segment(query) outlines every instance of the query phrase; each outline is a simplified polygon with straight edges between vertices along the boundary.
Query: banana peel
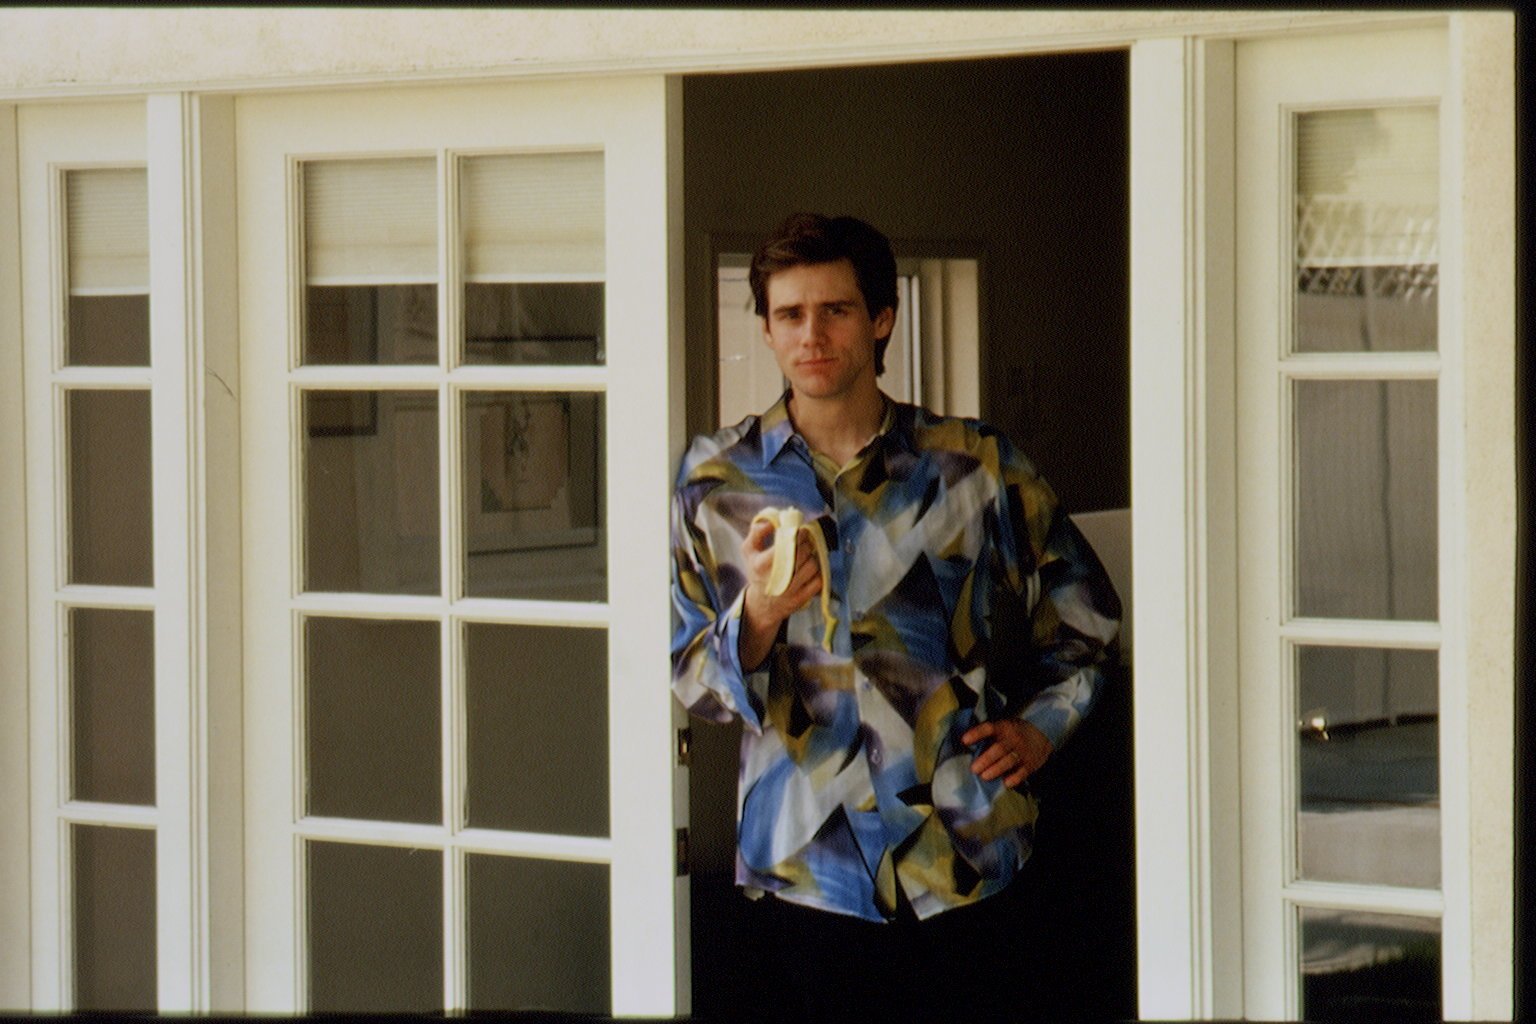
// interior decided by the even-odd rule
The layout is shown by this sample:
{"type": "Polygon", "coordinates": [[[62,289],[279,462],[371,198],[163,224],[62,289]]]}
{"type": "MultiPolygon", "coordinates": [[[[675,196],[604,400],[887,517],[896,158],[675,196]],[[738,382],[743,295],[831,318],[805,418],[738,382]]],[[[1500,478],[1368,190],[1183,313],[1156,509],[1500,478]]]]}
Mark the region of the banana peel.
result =
{"type": "Polygon", "coordinates": [[[765,589],[770,596],[779,596],[787,590],[794,573],[798,535],[803,530],[809,534],[817,560],[821,576],[820,601],[824,625],[823,648],[830,652],[836,619],[831,615],[830,568],[828,551],[822,529],[814,522],[806,522],[799,508],[763,508],[751,522],[766,521],[774,528],[773,559],[765,589]]]}

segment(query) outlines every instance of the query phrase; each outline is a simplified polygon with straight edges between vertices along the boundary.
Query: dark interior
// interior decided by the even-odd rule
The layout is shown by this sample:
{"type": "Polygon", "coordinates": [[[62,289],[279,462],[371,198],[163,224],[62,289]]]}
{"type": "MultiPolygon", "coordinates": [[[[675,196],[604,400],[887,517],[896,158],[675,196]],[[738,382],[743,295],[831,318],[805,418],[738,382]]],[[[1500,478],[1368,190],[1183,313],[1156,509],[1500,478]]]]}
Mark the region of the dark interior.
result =
{"type": "MultiPolygon", "coordinates": [[[[791,211],[863,216],[890,235],[899,257],[969,256],[981,260],[981,414],[1011,435],[1073,513],[1127,507],[1129,502],[1128,58],[1118,51],[803,71],[690,76],[684,83],[684,166],[690,431],[711,432],[715,427],[714,253],[749,249],[791,211]]],[[[1040,1014],[1124,1020],[1136,1016],[1131,701],[1131,668],[1117,665],[1096,710],[1032,783],[1042,808],[1033,862],[1047,895],[1026,927],[1050,936],[1048,962],[1020,966],[1044,981],[1040,1014]]],[[[728,1020],[755,937],[737,925],[742,900],[732,883],[737,729],[695,721],[691,779],[693,994],[697,1016],[728,1020]]]]}

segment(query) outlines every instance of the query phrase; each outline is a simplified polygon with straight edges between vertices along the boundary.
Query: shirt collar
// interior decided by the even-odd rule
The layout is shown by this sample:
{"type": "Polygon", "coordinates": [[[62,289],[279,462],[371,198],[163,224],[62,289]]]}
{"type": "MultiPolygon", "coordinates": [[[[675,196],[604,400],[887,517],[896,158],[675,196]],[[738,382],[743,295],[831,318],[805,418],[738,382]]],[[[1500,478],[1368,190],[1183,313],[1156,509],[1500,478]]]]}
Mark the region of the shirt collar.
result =
{"type": "MultiPolygon", "coordinates": [[[[774,405],[763,414],[759,423],[762,447],[762,464],[766,468],[798,434],[788,413],[790,391],[786,390],[774,405]]],[[[913,407],[899,404],[882,393],[885,409],[882,422],[873,443],[879,443],[887,438],[909,451],[916,451],[912,435],[913,423],[913,407]]],[[[801,437],[800,443],[808,455],[809,447],[801,437]]]]}

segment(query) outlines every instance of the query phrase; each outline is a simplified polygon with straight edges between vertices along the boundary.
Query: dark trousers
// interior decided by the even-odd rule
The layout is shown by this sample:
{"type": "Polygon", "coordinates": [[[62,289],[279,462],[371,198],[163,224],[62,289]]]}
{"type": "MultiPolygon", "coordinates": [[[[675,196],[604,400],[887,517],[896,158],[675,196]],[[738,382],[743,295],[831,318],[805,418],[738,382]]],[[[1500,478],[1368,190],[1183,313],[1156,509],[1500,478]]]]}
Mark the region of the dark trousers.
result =
{"type": "Polygon", "coordinates": [[[742,1021],[963,1022],[1021,1022],[1045,1019],[1037,995],[1047,981],[1039,975],[1040,925],[1033,873],[1028,870],[1003,892],[920,922],[904,901],[894,922],[877,923],[800,906],[767,896],[751,903],[741,919],[754,933],[744,947],[752,949],[760,962],[746,966],[751,1004],[739,1007],[742,1021]]]}

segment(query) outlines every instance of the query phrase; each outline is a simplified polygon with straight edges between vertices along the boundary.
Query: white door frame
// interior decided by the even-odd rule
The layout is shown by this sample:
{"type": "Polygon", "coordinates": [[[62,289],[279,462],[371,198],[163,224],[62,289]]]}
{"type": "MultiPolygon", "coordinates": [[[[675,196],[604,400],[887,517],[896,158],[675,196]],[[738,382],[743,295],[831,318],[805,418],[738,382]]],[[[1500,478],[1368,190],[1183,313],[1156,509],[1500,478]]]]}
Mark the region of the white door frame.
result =
{"type": "MultiPolygon", "coordinates": [[[[1243,1017],[1243,948],[1237,685],[1235,372],[1233,40],[1186,38],[1139,41],[1131,46],[1132,486],[1136,635],[1135,751],[1140,1013],[1150,1018],[1243,1017]]],[[[1453,14],[1446,19],[1449,75],[1443,107],[1442,343],[1447,350],[1443,387],[1465,423],[1441,467],[1456,476],[1449,501],[1459,516],[1445,538],[1454,658],[1442,662],[1465,706],[1448,709],[1452,734],[1442,757],[1462,759],[1445,774],[1447,862],[1461,870],[1445,880],[1444,1012],[1448,1018],[1507,1018],[1512,1011],[1513,700],[1514,398],[1513,119],[1486,115],[1513,111],[1513,22],[1506,14],[1453,14]]]]}

